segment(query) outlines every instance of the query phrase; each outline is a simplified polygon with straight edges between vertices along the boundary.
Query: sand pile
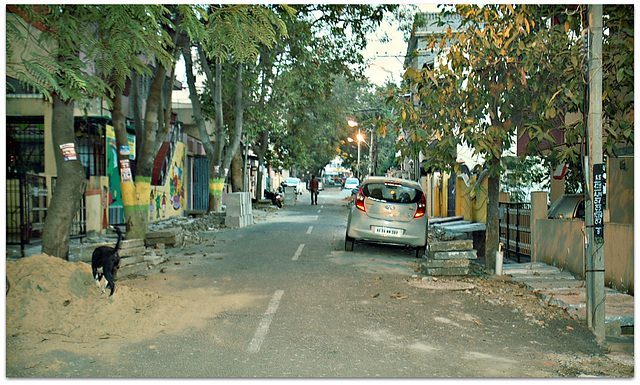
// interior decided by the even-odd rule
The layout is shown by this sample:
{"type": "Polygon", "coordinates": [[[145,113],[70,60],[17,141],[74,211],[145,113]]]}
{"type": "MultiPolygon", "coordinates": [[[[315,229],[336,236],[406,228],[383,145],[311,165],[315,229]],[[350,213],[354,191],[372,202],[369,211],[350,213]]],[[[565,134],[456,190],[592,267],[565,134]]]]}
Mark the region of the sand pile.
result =
{"type": "Polygon", "coordinates": [[[102,296],[92,277],[91,265],[81,262],[69,262],[61,259],[41,254],[14,261],[7,261],[7,275],[11,286],[7,295],[6,316],[7,335],[38,335],[42,338],[48,338],[52,335],[67,337],[69,341],[84,342],[100,339],[123,337],[134,332],[137,328],[150,325],[146,316],[137,316],[159,303],[160,296],[146,292],[133,292],[126,286],[116,283],[117,296],[108,297],[108,291],[102,296]]]}
{"type": "MultiPolygon", "coordinates": [[[[108,290],[103,296],[93,280],[90,265],[83,262],[71,262],[41,254],[14,261],[7,261],[7,276],[10,282],[10,288],[6,300],[6,326],[7,350],[14,359],[36,349],[40,352],[61,349],[82,352],[112,342],[134,342],[162,333],[168,333],[201,324],[226,308],[246,305],[252,298],[247,295],[222,295],[213,287],[188,287],[177,290],[167,286],[167,274],[155,275],[147,279],[123,280],[116,281],[116,291],[112,297],[108,297],[108,290]]],[[[175,276],[168,281],[183,282],[179,277],[175,276]]]]}

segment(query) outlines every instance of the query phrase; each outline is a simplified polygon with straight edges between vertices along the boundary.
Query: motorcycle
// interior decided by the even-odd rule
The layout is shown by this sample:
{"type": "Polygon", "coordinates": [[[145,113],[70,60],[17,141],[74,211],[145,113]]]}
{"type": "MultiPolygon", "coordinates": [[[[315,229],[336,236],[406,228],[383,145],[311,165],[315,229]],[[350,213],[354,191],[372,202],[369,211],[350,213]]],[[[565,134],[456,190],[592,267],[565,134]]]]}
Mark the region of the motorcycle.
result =
{"type": "Polygon", "coordinates": [[[273,192],[265,190],[264,195],[266,199],[270,199],[273,205],[277,206],[278,208],[282,208],[283,206],[283,198],[281,193],[276,191],[277,192],[273,192]]]}

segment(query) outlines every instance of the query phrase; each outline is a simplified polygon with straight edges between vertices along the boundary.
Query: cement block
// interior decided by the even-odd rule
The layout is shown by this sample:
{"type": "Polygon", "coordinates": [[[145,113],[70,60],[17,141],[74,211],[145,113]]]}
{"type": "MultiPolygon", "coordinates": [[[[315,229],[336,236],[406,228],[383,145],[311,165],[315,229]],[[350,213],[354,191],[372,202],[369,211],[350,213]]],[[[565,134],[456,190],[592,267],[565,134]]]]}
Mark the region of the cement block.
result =
{"type": "Polygon", "coordinates": [[[225,225],[230,228],[241,228],[243,223],[242,220],[243,217],[237,216],[233,216],[227,215],[225,219],[225,225]]]}
{"type": "Polygon", "coordinates": [[[226,195],[226,203],[227,209],[231,206],[238,206],[242,204],[243,202],[243,197],[241,193],[235,192],[237,193],[231,193],[226,195]]]}
{"type": "Polygon", "coordinates": [[[250,207],[248,207],[244,205],[227,205],[226,210],[227,216],[242,216],[246,215],[250,213],[250,207]]]}

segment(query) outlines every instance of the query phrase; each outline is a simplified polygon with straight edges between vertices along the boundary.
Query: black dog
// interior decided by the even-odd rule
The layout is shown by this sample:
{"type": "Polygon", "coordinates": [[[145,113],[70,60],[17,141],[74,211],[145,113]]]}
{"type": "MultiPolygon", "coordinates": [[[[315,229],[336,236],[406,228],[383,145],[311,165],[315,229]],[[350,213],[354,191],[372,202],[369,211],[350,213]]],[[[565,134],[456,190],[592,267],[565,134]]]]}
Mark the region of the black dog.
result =
{"type": "Polygon", "coordinates": [[[96,282],[96,284],[100,289],[100,281],[104,275],[105,281],[102,287],[101,295],[105,292],[107,285],[110,289],[110,296],[114,294],[116,276],[120,263],[120,259],[118,252],[122,237],[123,239],[121,230],[117,227],[110,226],[110,228],[116,230],[118,237],[115,247],[101,246],[94,250],[92,256],[92,266],[93,276],[96,282]]]}

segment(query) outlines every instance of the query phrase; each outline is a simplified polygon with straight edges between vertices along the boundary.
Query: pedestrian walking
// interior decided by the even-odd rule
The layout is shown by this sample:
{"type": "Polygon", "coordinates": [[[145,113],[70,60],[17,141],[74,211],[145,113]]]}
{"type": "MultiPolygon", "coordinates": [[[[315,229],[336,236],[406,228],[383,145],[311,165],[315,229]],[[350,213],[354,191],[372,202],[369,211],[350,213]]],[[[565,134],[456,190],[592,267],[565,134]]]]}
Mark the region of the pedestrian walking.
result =
{"type": "Polygon", "coordinates": [[[316,176],[312,176],[312,178],[309,184],[309,188],[311,196],[311,202],[312,206],[313,204],[317,205],[317,198],[319,191],[318,192],[319,185],[318,180],[314,177],[316,176]]]}

